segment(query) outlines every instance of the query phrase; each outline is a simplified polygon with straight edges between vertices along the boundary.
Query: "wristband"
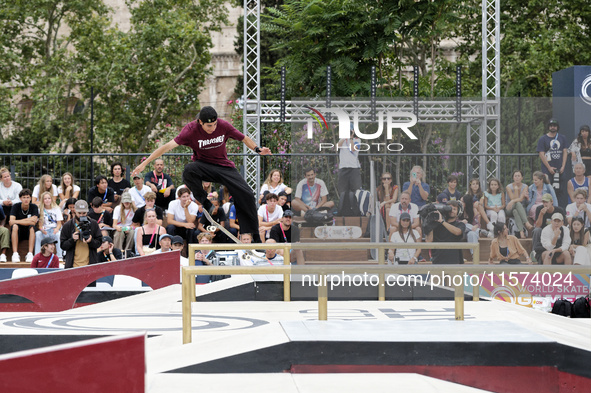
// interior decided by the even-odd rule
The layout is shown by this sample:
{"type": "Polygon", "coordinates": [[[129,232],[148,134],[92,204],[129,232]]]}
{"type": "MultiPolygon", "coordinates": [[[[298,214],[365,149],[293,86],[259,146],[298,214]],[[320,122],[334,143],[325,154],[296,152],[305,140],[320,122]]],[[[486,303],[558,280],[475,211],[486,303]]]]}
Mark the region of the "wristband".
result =
{"type": "Polygon", "coordinates": [[[261,150],[261,148],[257,146],[254,148],[254,150],[255,152],[259,154],[260,154],[261,150]]]}

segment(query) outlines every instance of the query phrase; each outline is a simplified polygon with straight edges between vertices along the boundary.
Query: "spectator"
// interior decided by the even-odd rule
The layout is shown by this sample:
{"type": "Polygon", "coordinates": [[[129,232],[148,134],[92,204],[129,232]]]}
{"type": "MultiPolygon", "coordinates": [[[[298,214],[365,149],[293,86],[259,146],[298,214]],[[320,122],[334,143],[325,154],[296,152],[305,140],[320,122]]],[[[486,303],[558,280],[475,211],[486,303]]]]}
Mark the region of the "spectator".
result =
{"type": "Polygon", "coordinates": [[[398,199],[398,186],[393,184],[393,179],[391,173],[385,171],[381,176],[381,184],[377,188],[376,192],[382,217],[386,225],[386,228],[390,228],[391,225],[389,212],[393,204],[395,204],[398,199]]]}
{"type": "Polygon", "coordinates": [[[569,248],[569,252],[574,265],[591,265],[591,259],[589,255],[587,247],[589,244],[589,229],[584,227],[584,220],[578,216],[572,219],[570,226],[570,231],[571,245],[569,248]]]}
{"type": "Polygon", "coordinates": [[[278,200],[278,196],[273,193],[268,193],[265,198],[267,204],[260,206],[257,213],[259,222],[259,234],[262,239],[268,239],[270,230],[273,226],[277,224],[282,220],[283,214],[283,209],[277,205],[278,200]]]}
{"type": "MultiPolygon", "coordinates": [[[[470,181],[469,187],[466,195],[472,196],[472,207],[474,215],[474,220],[477,221],[480,228],[490,228],[490,222],[487,215],[482,203],[484,196],[481,186],[479,178],[472,178],[470,181]]],[[[492,231],[488,231],[492,238],[492,231]]]]}
{"type": "Polygon", "coordinates": [[[502,190],[502,186],[499,180],[495,178],[488,179],[488,186],[487,191],[484,192],[484,204],[489,221],[488,228],[491,232],[493,228],[491,224],[498,222],[506,223],[506,218],[504,210],[506,205],[505,200],[505,196],[502,190]]]}
{"type": "Polygon", "coordinates": [[[156,251],[153,253],[159,253],[172,251],[172,244],[173,238],[171,235],[167,234],[162,234],[164,235],[160,235],[159,242],[160,248],[156,251]]]}
{"type": "Polygon", "coordinates": [[[0,247],[1,251],[0,256],[0,262],[7,262],[6,252],[10,245],[10,231],[3,225],[6,217],[4,214],[4,210],[0,208],[0,221],[2,225],[0,225],[0,247]]]}
{"type": "Polygon", "coordinates": [[[53,184],[53,180],[51,176],[45,173],[40,179],[38,184],[34,187],[32,195],[32,203],[39,205],[41,205],[40,195],[46,192],[50,192],[51,197],[55,203],[57,201],[58,193],[57,187],[53,184]]]}
{"type": "Polygon", "coordinates": [[[539,262],[543,249],[541,238],[542,230],[552,222],[552,215],[559,212],[563,218],[566,214],[565,211],[560,207],[553,204],[552,194],[544,194],[542,198],[542,205],[536,209],[536,215],[535,226],[532,238],[532,247],[536,254],[536,258],[539,262]]]}
{"type": "Polygon", "coordinates": [[[591,226],[590,220],[591,214],[591,204],[586,203],[587,197],[587,192],[581,189],[577,189],[574,194],[575,200],[576,201],[566,206],[566,216],[569,227],[573,218],[579,217],[583,219],[586,227],[591,226]]]}
{"type": "Polygon", "coordinates": [[[110,236],[103,236],[101,240],[102,241],[101,245],[97,250],[98,262],[100,263],[107,262],[111,262],[123,259],[123,254],[121,249],[115,247],[113,240],[110,236]]]}
{"type": "Polygon", "coordinates": [[[554,192],[554,188],[547,183],[547,178],[541,171],[537,171],[533,173],[533,184],[529,186],[529,203],[526,209],[530,218],[535,221],[537,218],[537,210],[543,203],[543,197],[545,194],[549,194],[553,202],[554,206],[558,206],[558,201],[554,192]]]}
{"type": "MultiPolygon", "coordinates": [[[[292,225],[292,220],[293,214],[291,210],[284,210],[282,221],[272,227],[270,231],[269,239],[273,239],[277,243],[296,243],[300,241],[300,232],[297,226],[292,225]]],[[[296,264],[305,264],[303,251],[298,249],[290,252],[292,264],[294,260],[296,264]]],[[[283,250],[279,248],[278,253],[283,256],[283,250]]]]}
{"type": "Polygon", "coordinates": [[[391,208],[389,213],[390,219],[390,226],[389,230],[390,235],[398,231],[399,221],[400,215],[405,212],[410,214],[411,220],[411,228],[422,234],[420,219],[419,218],[419,210],[415,203],[411,203],[411,196],[409,192],[405,191],[401,193],[400,202],[393,204],[391,208]]]}
{"type": "Polygon", "coordinates": [[[292,207],[296,210],[301,212],[302,217],[307,210],[321,207],[330,209],[334,208],[334,201],[328,201],[328,190],[324,181],[316,178],[316,171],[312,168],[307,168],[305,171],[305,179],[301,180],[296,187],[295,198],[292,202],[292,207]]]}
{"type": "MultiPolygon", "coordinates": [[[[213,265],[213,257],[215,254],[212,249],[211,251],[204,250],[200,250],[195,252],[195,266],[213,265]]],[[[213,235],[208,232],[203,232],[198,235],[197,239],[199,244],[212,244],[213,235]]],[[[196,283],[202,284],[204,283],[208,283],[212,280],[210,275],[197,275],[196,278],[196,283]]]]}
{"type": "Polygon", "coordinates": [[[75,202],[76,204],[77,199],[75,198],[69,198],[65,203],[64,208],[62,213],[63,217],[64,223],[68,221],[73,218],[74,214],[75,202]]]}
{"type": "Polygon", "coordinates": [[[134,187],[130,188],[129,192],[132,197],[136,207],[139,209],[146,205],[145,195],[152,190],[144,184],[144,179],[141,173],[133,176],[134,187]]]}
{"type": "MultiPolygon", "coordinates": [[[[172,241],[172,251],[177,251],[182,252],[182,251],[184,247],[184,241],[182,237],[178,236],[173,236],[172,241]]],[[[184,257],[181,254],[180,259],[180,266],[189,266],[189,262],[188,258],[184,257]]],[[[182,279],[182,268],[181,270],[181,281],[182,279]]]]}
{"type": "Polygon", "coordinates": [[[112,213],[113,209],[113,205],[115,200],[114,195],[114,190],[108,186],[107,178],[102,175],[98,175],[95,179],[95,186],[89,189],[87,200],[91,205],[93,201],[97,197],[101,199],[102,203],[101,202],[102,207],[110,213],[112,213]]]}
{"type": "Polygon", "coordinates": [[[78,200],[75,205],[73,218],[64,224],[60,238],[60,243],[62,248],[65,252],[65,268],[79,267],[98,263],[98,256],[96,251],[102,243],[102,238],[100,229],[98,224],[94,219],[87,217],[89,209],[86,201],[82,200],[78,200]],[[88,237],[85,237],[80,224],[82,221],[88,222],[89,230],[88,237]]]}
{"type": "Polygon", "coordinates": [[[508,229],[505,223],[499,222],[494,225],[494,232],[495,238],[491,241],[490,249],[489,264],[492,264],[494,260],[499,260],[500,264],[521,264],[519,257],[519,255],[525,255],[527,264],[531,264],[532,262],[526,251],[516,237],[508,234],[508,229]]]}
{"type": "Polygon", "coordinates": [[[160,248],[158,240],[160,236],[166,233],[166,230],[161,226],[157,224],[155,210],[147,210],[145,217],[145,224],[136,230],[136,248],[140,256],[148,255],[160,248]]]}
{"type": "Polygon", "coordinates": [[[39,219],[39,211],[38,206],[32,203],[31,198],[31,191],[28,189],[22,189],[19,194],[20,202],[13,205],[11,210],[9,224],[11,228],[11,235],[13,255],[12,256],[12,262],[20,262],[20,257],[18,253],[18,245],[20,240],[29,240],[28,252],[25,258],[25,262],[32,262],[33,256],[33,252],[35,241],[35,227],[39,219]]]}
{"type": "Polygon", "coordinates": [[[448,187],[436,198],[439,203],[446,203],[450,201],[460,201],[462,196],[460,192],[456,190],[458,183],[458,177],[455,175],[449,175],[447,178],[448,187]]]}
{"type": "MultiPolygon", "coordinates": [[[[210,226],[210,222],[206,216],[202,215],[198,223],[196,234],[198,234],[201,232],[208,232],[212,233],[212,239],[214,243],[225,243],[232,242],[225,233],[221,232],[220,229],[214,226],[212,230],[208,231],[208,227],[210,226]]],[[[225,227],[226,216],[223,210],[220,206],[216,193],[212,193],[207,197],[212,202],[214,208],[210,215],[213,221],[217,223],[223,227],[225,227]]],[[[189,240],[192,241],[193,237],[189,240]]]]}
{"type": "Polygon", "coordinates": [[[176,190],[170,175],[164,173],[164,159],[159,158],[154,161],[154,171],[146,173],[144,180],[145,184],[156,194],[156,205],[160,207],[164,210],[168,209],[169,203],[176,198],[175,197],[176,190]]]}
{"type": "Polygon", "coordinates": [[[226,229],[227,229],[236,237],[238,237],[238,234],[240,230],[240,227],[237,218],[235,205],[233,203],[229,206],[226,224],[226,229]]]}
{"type": "Polygon", "coordinates": [[[575,165],[579,163],[584,164],[586,168],[589,167],[589,169],[585,171],[584,176],[591,176],[591,140],[590,129],[588,125],[581,125],[577,138],[573,141],[568,149],[568,153],[570,153],[574,172],[575,165]]]}
{"type": "MultiPolygon", "coordinates": [[[[574,194],[575,190],[581,189],[586,191],[589,195],[589,178],[585,176],[586,166],[582,163],[576,163],[574,166],[574,172],[575,176],[568,181],[567,186],[568,196],[569,194],[568,201],[569,205],[574,199],[574,194]]],[[[588,202],[591,202],[591,197],[590,195],[588,202]]]]}
{"type": "Polygon", "coordinates": [[[59,207],[63,209],[66,201],[70,198],[78,199],[80,192],[80,187],[74,183],[74,176],[69,172],[67,172],[62,175],[60,186],[57,189],[60,200],[59,207]]]}
{"type": "MultiPolygon", "coordinates": [[[[266,249],[265,252],[265,261],[263,261],[270,265],[279,264],[283,264],[284,260],[283,256],[279,253],[277,249],[271,248],[273,249],[266,249]]],[[[266,243],[276,243],[274,239],[268,239],[267,238],[266,243]]]]}
{"type": "Polygon", "coordinates": [[[355,132],[352,122],[350,128],[350,137],[340,140],[337,145],[337,149],[339,153],[339,159],[338,182],[337,187],[340,199],[343,197],[343,193],[351,191],[354,192],[362,187],[360,168],[362,168],[358,158],[360,143],[360,139],[355,137],[355,132]]]}
{"type": "MultiPolygon", "coordinates": [[[[202,185],[205,192],[206,191],[208,195],[213,192],[213,187],[212,182],[208,181],[202,181],[202,185]]],[[[186,188],[186,185],[185,186],[186,188]]]]}
{"type": "MultiPolygon", "coordinates": [[[[543,173],[549,175],[549,179],[559,191],[563,190],[561,176],[564,171],[567,158],[567,152],[566,139],[563,135],[558,133],[559,129],[559,124],[557,120],[553,118],[548,122],[548,132],[540,137],[537,145],[537,149],[541,162],[541,169],[543,173]]],[[[559,205],[562,196],[558,195],[559,205]]]]}
{"type": "Polygon", "coordinates": [[[56,245],[58,242],[57,238],[53,237],[45,237],[41,242],[40,252],[35,255],[31,263],[31,268],[59,268],[59,258],[55,255],[56,249],[56,245]]]}
{"type": "Polygon", "coordinates": [[[259,199],[259,204],[265,204],[265,197],[267,193],[273,193],[277,195],[281,192],[285,192],[287,195],[292,193],[292,189],[286,186],[283,182],[283,177],[281,171],[278,169],[272,169],[269,173],[264,183],[261,187],[259,199]]]}
{"type": "Polygon", "coordinates": [[[521,239],[526,238],[524,230],[526,228],[531,233],[533,229],[533,225],[530,224],[528,220],[525,206],[528,204],[528,189],[527,185],[522,183],[523,173],[521,170],[515,170],[512,175],[513,183],[506,186],[506,200],[508,201],[506,209],[507,215],[514,218],[516,227],[521,239]]]}
{"type": "MultiPolygon", "coordinates": [[[[49,237],[59,239],[62,225],[63,225],[63,216],[60,208],[53,200],[51,194],[48,192],[43,192],[41,196],[42,205],[40,207],[40,212],[38,225],[39,229],[35,235],[35,253],[39,253],[41,248],[42,239],[49,237]]],[[[59,242],[56,243],[57,255],[60,260],[63,257],[59,242]]]]}
{"type": "Polygon", "coordinates": [[[113,229],[113,215],[104,207],[102,197],[95,197],[92,201],[91,205],[91,209],[88,213],[88,217],[96,220],[102,233],[102,236],[109,236],[109,231],[113,229]]]}
{"type": "MultiPolygon", "coordinates": [[[[493,233],[481,228],[480,223],[481,216],[479,212],[473,207],[474,201],[472,195],[467,194],[462,197],[461,201],[463,208],[463,212],[462,217],[458,217],[466,226],[467,232],[466,234],[468,242],[474,243],[477,242],[481,234],[490,238],[493,238],[493,233]]],[[[472,254],[474,250],[470,250],[472,254]]]]}
{"type": "MultiPolygon", "coordinates": [[[[459,204],[455,201],[450,201],[449,205],[453,208],[445,220],[440,212],[437,212],[439,216],[437,222],[431,227],[425,227],[426,238],[426,242],[460,242],[464,240],[465,226],[462,222],[458,221],[459,204]]],[[[432,264],[464,264],[462,249],[453,249],[449,250],[437,249],[433,249],[432,252],[433,257],[432,264]]]]}
{"type": "Polygon", "coordinates": [[[418,166],[414,166],[411,171],[410,177],[410,181],[404,183],[402,187],[402,191],[410,191],[411,198],[411,202],[415,204],[419,208],[425,205],[430,193],[430,187],[427,183],[423,182],[424,174],[422,167],[418,166]]]}
{"type": "Polygon", "coordinates": [[[115,207],[113,215],[113,220],[115,232],[114,233],[114,246],[119,249],[128,250],[133,249],[134,235],[134,231],[132,227],[136,209],[132,201],[132,198],[129,192],[124,192],[121,196],[121,203],[115,207]]]}
{"type": "Polygon", "coordinates": [[[124,178],[125,170],[121,162],[116,162],[111,165],[111,172],[112,178],[108,180],[108,186],[114,190],[115,198],[115,203],[118,204],[122,195],[125,191],[127,189],[131,188],[131,184],[128,180],[124,178]]]}
{"type": "MultiPolygon", "coordinates": [[[[414,243],[421,242],[421,237],[418,231],[411,228],[411,217],[409,213],[404,212],[399,215],[398,229],[390,235],[390,242],[397,243],[414,243]]],[[[418,262],[421,251],[420,249],[413,249],[400,248],[392,250],[395,256],[395,262],[398,264],[414,264],[418,262]]]]}
{"type": "Polygon", "coordinates": [[[291,209],[291,195],[287,195],[285,191],[281,191],[278,195],[278,204],[284,211],[288,209],[292,210],[291,209]]]}
{"type": "Polygon", "coordinates": [[[135,227],[138,227],[144,225],[144,219],[146,211],[151,210],[155,210],[157,218],[157,224],[162,225],[164,214],[163,209],[155,205],[156,198],[156,194],[150,191],[145,194],[144,197],[145,205],[135,211],[132,221],[135,227]]]}
{"type": "Polygon", "coordinates": [[[0,199],[2,202],[2,206],[5,216],[9,218],[13,204],[20,203],[19,194],[22,189],[22,185],[17,182],[12,181],[10,172],[7,168],[3,167],[0,170],[1,181],[0,184],[0,199]]]}
{"type": "Polygon", "coordinates": [[[177,235],[181,236],[190,243],[193,241],[193,236],[198,223],[196,219],[200,212],[200,208],[196,203],[191,201],[190,196],[190,191],[186,186],[178,190],[177,194],[179,199],[172,201],[169,206],[167,218],[167,233],[172,236],[177,235]]]}
{"type": "Polygon", "coordinates": [[[572,260],[569,251],[571,241],[569,231],[567,227],[563,226],[563,216],[559,213],[554,213],[552,216],[552,221],[551,225],[547,225],[542,231],[541,238],[542,245],[545,251],[542,254],[542,260],[544,265],[555,264],[559,264],[572,265],[572,260]]]}

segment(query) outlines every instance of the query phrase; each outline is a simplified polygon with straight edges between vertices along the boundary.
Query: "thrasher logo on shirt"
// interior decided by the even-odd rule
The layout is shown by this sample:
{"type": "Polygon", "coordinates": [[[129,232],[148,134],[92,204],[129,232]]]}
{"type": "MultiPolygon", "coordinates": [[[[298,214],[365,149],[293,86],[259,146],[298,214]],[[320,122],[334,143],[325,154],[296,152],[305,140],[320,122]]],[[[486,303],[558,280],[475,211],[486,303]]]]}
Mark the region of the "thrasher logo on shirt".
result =
{"type": "Polygon", "coordinates": [[[205,148],[209,149],[217,147],[224,142],[224,135],[221,135],[221,136],[207,140],[199,140],[198,142],[199,144],[199,148],[205,148]],[[215,146],[206,147],[206,146],[213,145],[211,144],[218,144],[215,146]]]}

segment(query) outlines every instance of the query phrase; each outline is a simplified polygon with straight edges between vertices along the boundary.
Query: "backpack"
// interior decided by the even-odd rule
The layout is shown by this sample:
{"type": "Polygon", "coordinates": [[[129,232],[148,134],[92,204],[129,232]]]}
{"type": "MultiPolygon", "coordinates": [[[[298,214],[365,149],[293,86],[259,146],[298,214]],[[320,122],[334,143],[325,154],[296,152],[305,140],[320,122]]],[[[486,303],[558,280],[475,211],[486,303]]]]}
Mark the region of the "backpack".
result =
{"type": "Polygon", "coordinates": [[[346,191],[341,193],[338,208],[338,216],[360,216],[361,214],[359,210],[358,202],[355,195],[354,191],[346,191]]]}
{"type": "Polygon", "coordinates": [[[552,308],[552,309],[551,313],[567,317],[571,317],[572,313],[572,308],[573,310],[572,304],[570,301],[562,299],[557,299],[559,300],[556,300],[552,308]]]}
{"type": "Polygon", "coordinates": [[[584,296],[586,297],[581,296],[575,300],[572,306],[572,318],[591,318],[591,307],[589,301],[589,296],[584,296]]]}
{"type": "Polygon", "coordinates": [[[304,216],[305,221],[310,224],[315,226],[319,225],[323,225],[327,223],[332,221],[333,217],[333,213],[321,207],[320,209],[311,209],[307,211],[304,216]]]}
{"type": "Polygon", "coordinates": [[[358,203],[360,215],[365,216],[370,212],[371,202],[370,204],[371,198],[371,194],[370,192],[365,190],[360,189],[356,191],[355,195],[358,203]]]}
{"type": "Polygon", "coordinates": [[[515,236],[516,232],[517,234],[518,232],[515,221],[513,218],[509,218],[507,222],[507,226],[509,233],[509,235],[515,236]]]}

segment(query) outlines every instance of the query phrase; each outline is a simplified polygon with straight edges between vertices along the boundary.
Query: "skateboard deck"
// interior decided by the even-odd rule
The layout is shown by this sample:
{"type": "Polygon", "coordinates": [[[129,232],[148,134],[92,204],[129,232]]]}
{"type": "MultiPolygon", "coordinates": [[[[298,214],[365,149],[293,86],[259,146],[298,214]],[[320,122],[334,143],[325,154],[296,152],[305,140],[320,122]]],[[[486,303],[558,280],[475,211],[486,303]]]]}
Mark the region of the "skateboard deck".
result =
{"type": "Polygon", "coordinates": [[[326,239],[356,239],[362,237],[362,231],[360,227],[356,226],[320,226],[315,228],[314,232],[315,238],[326,239]]]}
{"type": "MultiPolygon", "coordinates": [[[[210,227],[213,226],[219,229],[224,233],[237,244],[241,244],[243,243],[224,227],[218,223],[214,220],[206,209],[202,209],[202,211],[205,216],[210,223],[211,225],[207,228],[209,232],[210,227]]],[[[252,252],[251,250],[245,250],[245,253],[249,255],[250,256],[255,256],[252,252]]]]}

